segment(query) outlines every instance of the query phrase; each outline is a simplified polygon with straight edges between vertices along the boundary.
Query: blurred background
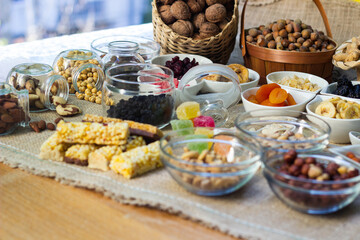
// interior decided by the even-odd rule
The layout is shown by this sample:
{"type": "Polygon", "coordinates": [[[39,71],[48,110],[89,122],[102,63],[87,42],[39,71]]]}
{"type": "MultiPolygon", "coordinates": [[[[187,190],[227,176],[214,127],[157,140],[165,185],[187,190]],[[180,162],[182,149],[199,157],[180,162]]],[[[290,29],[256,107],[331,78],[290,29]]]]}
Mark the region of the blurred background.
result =
{"type": "Polygon", "coordinates": [[[45,38],[63,35],[118,27],[131,25],[151,22],[151,0],[0,0],[0,46],[18,42],[30,41],[45,38]]]}

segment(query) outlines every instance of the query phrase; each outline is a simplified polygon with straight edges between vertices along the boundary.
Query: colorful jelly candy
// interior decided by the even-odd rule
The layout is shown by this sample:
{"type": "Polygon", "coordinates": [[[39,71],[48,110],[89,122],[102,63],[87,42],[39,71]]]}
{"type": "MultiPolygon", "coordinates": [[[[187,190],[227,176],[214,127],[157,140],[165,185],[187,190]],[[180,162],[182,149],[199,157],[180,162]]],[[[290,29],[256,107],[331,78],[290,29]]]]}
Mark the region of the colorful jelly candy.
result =
{"type": "MultiPolygon", "coordinates": [[[[214,145],[213,149],[217,154],[225,156],[229,153],[232,146],[229,144],[216,142],[214,145]]],[[[231,141],[235,138],[234,137],[225,135],[219,135],[214,137],[214,139],[216,139],[226,141],[231,141]]]]}
{"type": "Polygon", "coordinates": [[[180,135],[184,135],[193,134],[194,132],[193,126],[193,122],[190,120],[174,120],[170,121],[171,126],[173,130],[182,130],[177,133],[180,135]]]}
{"type": "Polygon", "coordinates": [[[200,116],[200,104],[196,102],[192,101],[188,101],[190,102],[185,102],[179,105],[176,110],[177,118],[181,120],[189,120],[197,117],[200,116]]]}
{"type": "Polygon", "coordinates": [[[199,127],[201,128],[196,128],[194,134],[200,134],[205,135],[209,138],[211,138],[214,136],[214,132],[212,129],[204,128],[203,128],[199,127]]]}
{"type": "Polygon", "coordinates": [[[195,128],[196,127],[215,127],[215,123],[213,118],[210,116],[199,116],[197,117],[193,119],[192,120],[195,128]]]}
{"type": "MultiPolygon", "coordinates": [[[[191,142],[187,143],[187,148],[191,151],[196,151],[199,153],[200,153],[204,150],[206,150],[210,148],[212,144],[206,141],[198,141],[196,142],[191,142]]],[[[186,140],[195,139],[207,139],[209,138],[205,135],[199,134],[190,135],[186,136],[186,140]]]]}

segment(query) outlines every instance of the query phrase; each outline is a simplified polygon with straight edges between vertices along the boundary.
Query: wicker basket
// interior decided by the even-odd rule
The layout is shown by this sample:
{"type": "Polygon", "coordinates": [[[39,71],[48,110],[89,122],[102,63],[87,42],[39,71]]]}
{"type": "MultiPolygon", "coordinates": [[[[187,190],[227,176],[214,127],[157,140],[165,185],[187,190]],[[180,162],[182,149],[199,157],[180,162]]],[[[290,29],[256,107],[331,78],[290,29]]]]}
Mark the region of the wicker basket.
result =
{"type": "Polygon", "coordinates": [[[234,13],[231,20],[223,30],[218,34],[209,38],[198,40],[182,36],[173,31],[170,27],[163,22],[157,10],[156,0],[153,0],[152,5],[152,16],[154,40],[161,45],[161,54],[176,53],[184,53],[201,55],[210,59],[215,63],[219,63],[226,64],[234,48],[238,27],[238,22],[239,18],[238,11],[238,0],[235,0],[234,9],[234,13]]]}
{"type": "MultiPolygon", "coordinates": [[[[333,71],[332,57],[334,54],[337,47],[336,42],[331,39],[329,40],[336,46],[333,50],[322,52],[294,52],[260,47],[245,40],[245,34],[247,30],[244,29],[244,21],[246,5],[248,0],[246,0],[242,11],[241,22],[241,27],[240,46],[246,67],[253,69],[260,74],[260,80],[259,84],[263,84],[266,83],[266,75],[272,72],[279,71],[294,71],[310,73],[323,78],[330,82],[332,81],[332,69],[333,71]]],[[[320,1],[318,0],[313,0],[317,7],[323,19],[327,34],[330,39],[332,35],[327,17],[320,1]]]]}

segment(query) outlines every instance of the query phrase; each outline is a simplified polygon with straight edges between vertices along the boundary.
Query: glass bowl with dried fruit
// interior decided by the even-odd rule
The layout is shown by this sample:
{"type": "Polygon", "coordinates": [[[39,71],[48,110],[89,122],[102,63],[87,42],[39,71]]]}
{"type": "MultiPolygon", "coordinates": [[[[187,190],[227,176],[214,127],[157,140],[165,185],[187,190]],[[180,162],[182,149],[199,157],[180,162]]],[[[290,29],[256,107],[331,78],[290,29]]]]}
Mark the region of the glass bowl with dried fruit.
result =
{"type": "Polygon", "coordinates": [[[315,151],[324,149],[327,145],[329,141],[330,127],[324,120],[306,113],[297,111],[284,111],[280,109],[274,109],[272,110],[256,110],[242,113],[236,118],[235,123],[236,128],[241,132],[257,140],[263,147],[268,157],[280,152],[286,152],[290,149],[295,149],[301,152],[315,151]]]}
{"type": "Polygon", "coordinates": [[[352,131],[359,131],[360,127],[360,100],[350,101],[344,98],[328,96],[319,95],[307,104],[306,109],[308,113],[319,118],[328,123],[331,128],[330,142],[335,143],[350,143],[349,132],[352,131]]]}
{"type": "Polygon", "coordinates": [[[360,192],[360,175],[359,177],[360,164],[346,160],[338,155],[328,153],[314,154],[307,153],[299,154],[294,150],[289,150],[288,152],[274,156],[268,159],[263,160],[264,166],[263,174],[267,180],[270,187],[276,196],[287,205],[296,210],[310,214],[325,214],[333,212],[343,208],[351,203],[356,199],[360,192]]]}
{"type": "Polygon", "coordinates": [[[211,196],[217,196],[227,194],[237,190],[249,182],[261,165],[260,160],[263,156],[263,152],[260,144],[246,136],[237,134],[236,130],[212,128],[189,128],[170,132],[163,137],[160,142],[161,154],[161,159],[170,175],[174,178],[176,182],[187,190],[198,195],[211,196]]]}

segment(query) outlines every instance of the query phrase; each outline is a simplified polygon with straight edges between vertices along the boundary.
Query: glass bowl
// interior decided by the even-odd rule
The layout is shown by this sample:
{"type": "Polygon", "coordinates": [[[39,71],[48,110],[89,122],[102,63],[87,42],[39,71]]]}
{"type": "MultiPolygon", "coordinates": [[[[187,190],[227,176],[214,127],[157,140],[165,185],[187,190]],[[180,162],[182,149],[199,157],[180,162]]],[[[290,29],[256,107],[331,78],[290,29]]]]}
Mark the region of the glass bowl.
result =
{"type": "Polygon", "coordinates": [[[173,72],[169,69],[165,67],[151,64],[135,63],[116,65],[107,69],[105,73],[106,77],[103,87],[102,94],[102,103],[104,116],[150,124],[161,128],[167,125],[173,117],[174,111],[174,89],[173,72]]]}
{"type": "Polygon", "coordinates": [[[191,129],[172,131],[165,135],[160,141],[160,153],[161,159],[166,169],[179,185],[191,192],[199,195],[210,196],[218,196],[231,193],[237,190],[250,181],[261,165],[260,159],[262,158],[263,152],[260,145],[246,136],[235,136],[237,130],[210,128],[191,128],[191,129]],[[198,152],[194,149],[204,148],[208,148],[208,152],[204,151],[198,152]],[[215,136],[210,138],[204,136],[210,136],[215,136]],[[193,153],[195,156],[190,157],[193,153]]]}
{"type": "MultiPolygon", "coordinates": [[[[263,161],[264,165],[263,173],[270,187],[276,196],[287,205],[298,211],[310,214],[325,214],[334,212],[348,205],[356,199],[360,192],[360,175],[354,177],[342,180],[323,180],[307,179],[299,177],[295,177],[285,173],[280,169],[280,165],[284,163],[283,156],[284,155],[280,154],[263,161]]],[[[360,170],[360,164],[346,160],[337,155],[328,153],[319,155],[315,154],[304,153],[297,156],[303,158],[312,157],[316,159],[318,163],[322,163],[326,166],[331,163],[336,163],[339,165],[360,170]]],[[[327,168],[323,171],[326,172],[327,168]]]]}
{"type": "Polygon", "coordinates": [[[325,148],[329,142],[330,127],[326,122],[319,118],[303,112],[293,111],[284,111],[280,110],[258,110],[241,113],[235,120],[235,126],[240,132],[244,133],[257,140],[262,146],[266,152],[266,156],[270,156],[278,152],[286,152],[290,149],[294,149],[299,152],[304,152],[321,150],[325,148]]]}
{"type": "Polygon", "coordinates": [[[96,39],[91,42],[91,49],[97,53],[98,55],[102,57],[106,55],[109,51],[109,49],[108,45],[110,42],[117,41],[130,41],[139,44],[139,50],[138,52],[145,61],[145,62],[150,63],[153,58],[159,55],[160,51],[160,45],[156,42],[150,39],[141,37],[122,35],[112,35],[114,36],[109,36],[103,37],[96,39]]]}

